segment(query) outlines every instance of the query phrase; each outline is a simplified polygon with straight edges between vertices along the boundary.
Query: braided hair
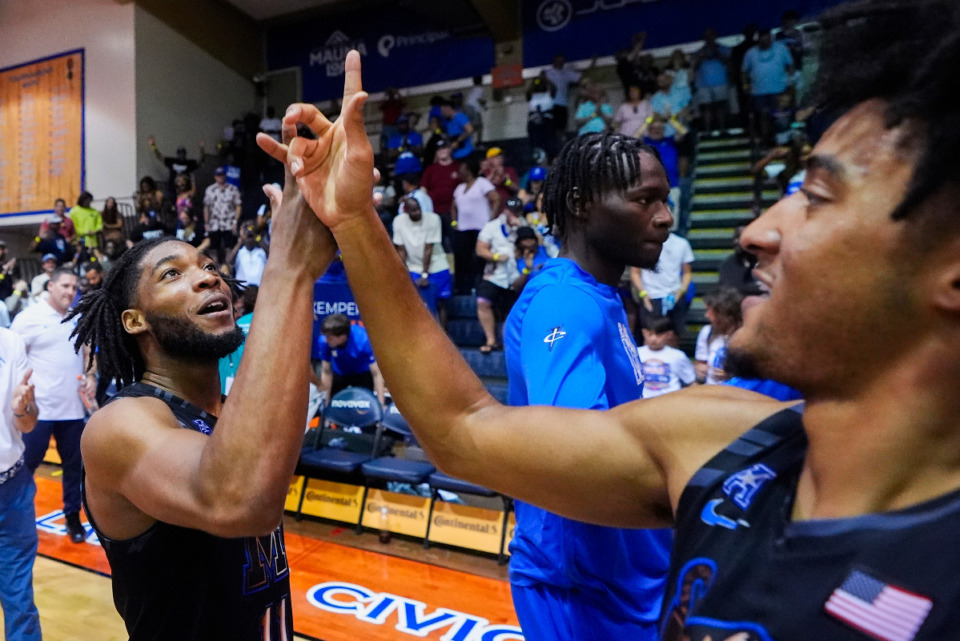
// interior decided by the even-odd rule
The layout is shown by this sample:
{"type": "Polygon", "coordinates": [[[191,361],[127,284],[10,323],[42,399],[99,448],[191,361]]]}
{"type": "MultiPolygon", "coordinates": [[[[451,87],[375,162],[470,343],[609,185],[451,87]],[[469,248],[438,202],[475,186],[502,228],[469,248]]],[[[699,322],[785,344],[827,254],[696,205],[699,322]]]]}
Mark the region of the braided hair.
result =
{"type": "Polygon", "coordinates": [[[543,208],[553,222],[555,235],[562,240],[566,236],[568,213],[572,213],[568,198],[575,188],[583,201],[591,201],[607,189],[615,189],[622,192],[641,181],[639,152],[648,152],[660,162],[659,153],[652,147],[632,137],[610,133],[592,133],[573,138],[561,149],[548,173],[543,189],[543,208]]]}
{"type": "Polygon", "coordinates": [[[909,119],[921,124],[920,153],[907,193],[891,214],[895,220],[905,219],[921,203],[946,183],[960,184],[960,163],[955,162],[960,153],[960,101],[956,100],[954,71],[960,66],[960,8],[954,0],[863,0],[842,5],[825,13],[821,19],[825,34],[816,94],[819,104],[831,110],[845,110],[874,97],[888,102],[885,125],[892,129],[909,119]]]}
{"type": "MultiPolygon", "coordinates": [[[[142,272],[142,259],[153,249],[164,242],[181,242],[171,236],[139,242],[122,254],[109,271],[100,288],[87,292],[67,315],[67,320],[79,317],[70,338],[75,338],[74,347],[79,352],[83,345],[90,345],[90,367],[95,357],[100,376],[109,379],[116,379],[121,388],[141,379],[146,366],[135,338],[124,330],[121,316],[123,312],[134,305],[137,288],[142,272]]],[[[237,282],[221,275],[234,291],[238,290],[237,282]]]]}

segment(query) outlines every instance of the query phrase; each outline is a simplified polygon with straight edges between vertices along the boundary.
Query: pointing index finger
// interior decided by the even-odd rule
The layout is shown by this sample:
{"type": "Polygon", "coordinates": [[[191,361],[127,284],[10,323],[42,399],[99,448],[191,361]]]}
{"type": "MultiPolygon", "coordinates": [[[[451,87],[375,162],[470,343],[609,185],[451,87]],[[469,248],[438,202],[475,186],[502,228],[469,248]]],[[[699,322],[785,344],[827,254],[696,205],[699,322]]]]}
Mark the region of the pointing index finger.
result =
{"type": "Polygon", "coordinates": [[[28,385],[29,380],[33,372],[33,370],[32,369],[28,369],[25,374],[21,382],[21,385],[28,385]]]}
{"type": "Polygon", "coordinates": [[[343,99],[342,103],[344,107],[349,103],[351,98],[362,90],[361,71],[361,58],[359,52],[355,50],[348,51],[345,61],[345,73],[343,99]]]}

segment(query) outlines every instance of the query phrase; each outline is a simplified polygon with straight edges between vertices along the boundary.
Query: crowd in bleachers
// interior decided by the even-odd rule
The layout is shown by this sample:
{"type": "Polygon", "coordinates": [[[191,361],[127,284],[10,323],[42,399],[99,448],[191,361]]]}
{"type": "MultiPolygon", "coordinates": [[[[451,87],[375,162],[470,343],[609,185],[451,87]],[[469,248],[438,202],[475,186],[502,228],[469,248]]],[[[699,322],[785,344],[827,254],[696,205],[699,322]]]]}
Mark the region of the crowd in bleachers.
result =
{"type": "MultiPolygon", "coordinates": [[[[639,138],[658,151],[667,172],[677,243],[685,243],[690,171],[698,137],[718,135],[732,124],[749,129],[767,152],[752,168],[759,180],[775,182],[785,193],[797,187],[802,155],[810,150],[797,119],[807,115],[797,105],[805,90],[802,71],[808,48],[794,12],[786,12],[776,33],[750,25],[744,29],[741,42],[731,48],[719,43],[714,29],[705,29],[702,43],[677,48],[659,59],[645,49],[646,33],[639,33],[614,56],[612,68],[602,69],[595,58],[587,68],[573,69],[561,54],[526,82],[527,139],[491,142],[483,125],[492,101],[481,77],[474,78],[469,91],[433,96],[425,113],[410,109],[402,90],[388,88],[378,106],[382,118],[377,163],[382,178],[375,190],[377,209],[425,299],[445,325],[447,301],[455,295],[475,296],[485,339],[481,353],[500,349],[499,325],[522,287],[547,259],[561,252],[542,204],[542,190],[553,156],[570,137],[592,132],[612,131],[639,138]]],[[[272,106],[260,117],[251,113],[225,127],[214,157],[199,143],[196,159],[180,146],[172,157],[162,153],[154,136],[147,138],[150,151],[167,171],[163,177],[143,176],[131,200],[108,197],[98,210],[86,191],[70,209],[61,198],[40,226],[31,248],[40,265],[4,257],[0,294],[7,303],[0,324],[45,295],[45,284],[54,268],[67,264],[78,273],[81,292],[98,285],[98,279],[125,250],[141,240],[171,235],[211,252],[224,272],[248,284],[257,284],[269,251],[270,212],[258,186],[282,180],[282,166],[257,150],[253,134],[260,131],[279,139],[281,123],[272,106]],[[214,159],[213,182],[200,190],[196,177],[214,159]]],[[[691,299],[689,267],[694,258],[688,243],[677,275],[628,269],[621,282],[622,296],[638,345],[661,315],[671,319],[674,347],[687,328],[685,317],[691,299]]],[[[724,271],[739,274],[727,284],[747,295],[755,294],[749,255],[739,249],[724,271]]]]}

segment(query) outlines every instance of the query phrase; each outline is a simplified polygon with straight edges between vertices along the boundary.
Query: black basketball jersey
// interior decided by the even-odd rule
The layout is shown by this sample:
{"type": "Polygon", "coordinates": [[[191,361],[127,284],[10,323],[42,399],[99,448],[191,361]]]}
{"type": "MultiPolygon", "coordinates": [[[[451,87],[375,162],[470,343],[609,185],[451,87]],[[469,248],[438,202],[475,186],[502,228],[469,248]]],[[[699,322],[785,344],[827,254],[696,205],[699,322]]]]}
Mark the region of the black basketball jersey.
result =
{"type": "Polygon", "coordinates": [[[759,424],[715,457],[693,476],[680,499],[672,569],[665,598],[662,625],[662,641],[779,641],[960,640],[960,554],[956,553],[960,530],[960,490],[904,510],[847,518],[791,522],[793,501],[807,446],[800,413],[786,409],[759,424]]]}
{"type": "MultiPolygon", "coordinates": [[[[293,637],[288,565],[282,527],[267,536],[228,539],[158,521],[149,530],[130,540],[117,541],[107,538],[97,527],[84,493],[84,506],[88,519],[96,531],[111,567],[114,601],[132,641],[154,640],[158,641],[211,640],[234,641],[290,641],[293,637]]],[[[217,419],[188,402],[153,386],[140,382],[124,388],[115,398],[153,396],[167,404],[182,427],[210,435],[217,419]]]]}

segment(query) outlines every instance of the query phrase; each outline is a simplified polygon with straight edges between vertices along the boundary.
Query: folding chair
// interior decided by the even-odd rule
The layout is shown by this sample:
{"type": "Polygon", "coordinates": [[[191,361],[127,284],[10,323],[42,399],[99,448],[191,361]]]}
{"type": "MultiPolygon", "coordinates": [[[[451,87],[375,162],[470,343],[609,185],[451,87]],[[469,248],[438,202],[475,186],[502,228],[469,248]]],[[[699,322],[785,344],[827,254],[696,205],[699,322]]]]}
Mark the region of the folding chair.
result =
{"type": "MultiPolygon", "coordinates": [[[[349,387],[334,395],[320,416],[320,426],[307,432],[297,467],[296,473],[307,478],[316,478],[356,476],[363,463],[371,460],[381,452],[384,445],[393,446],[381,439],[383,410],[376,396],[365,388],[349,387]]],[[[306,492],[301,493],[296,513],[297,520],[302,519],[302,507],[306,492]]]]}

